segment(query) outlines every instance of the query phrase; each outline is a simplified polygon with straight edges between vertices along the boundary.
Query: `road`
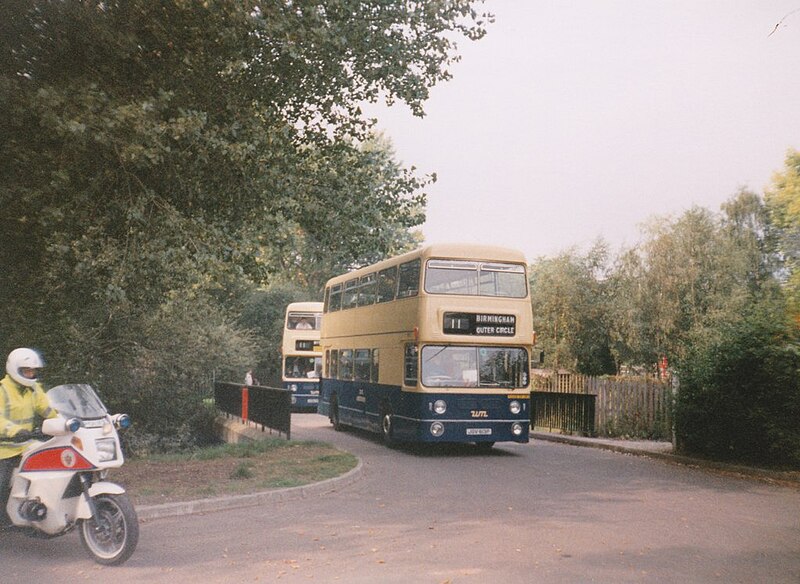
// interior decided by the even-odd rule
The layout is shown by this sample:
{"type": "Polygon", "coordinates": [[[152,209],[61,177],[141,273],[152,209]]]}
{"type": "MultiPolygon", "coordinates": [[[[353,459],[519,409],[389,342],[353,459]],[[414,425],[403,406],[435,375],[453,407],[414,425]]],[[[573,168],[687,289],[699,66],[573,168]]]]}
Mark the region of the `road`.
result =
{"type": "Polygon", "coordinates": [[[386,449],[377,440],[358,432],[335,433],[323,417],[306,413],[293,420],[293,439],[325,440],[358,455],[364,461],[361,477],[331,494],[234,510],[154,520],[142,524],[139,547],[127,564],[117,568],[98,567],[83,553],[77,534],[47,541],[6,534],[0,538],[0,582],[139,582],[156,583],[211,582],[473,583],[624,583],[759,582],[800,583],[800,491],[645,458],[536,440],[527,445],[499,444],[488,454],[461,446],[431,451],[386,449]]]}

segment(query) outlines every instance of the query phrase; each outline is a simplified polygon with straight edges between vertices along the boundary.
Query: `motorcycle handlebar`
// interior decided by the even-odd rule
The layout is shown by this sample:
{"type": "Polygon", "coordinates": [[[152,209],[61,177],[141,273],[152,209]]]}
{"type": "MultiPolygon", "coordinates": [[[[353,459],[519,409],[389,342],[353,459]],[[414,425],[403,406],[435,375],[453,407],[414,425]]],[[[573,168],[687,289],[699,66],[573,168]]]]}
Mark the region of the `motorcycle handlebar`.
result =
{"type": "Polygon", "coordinates": [[[11,441],[15,443],[22,443],[34,440],[44,441],[49,439],[50,437],[41,432],[41,430],[37,430],[33,431],[22,431],[18,432],[15,436],[11,437],[11,441]]]}

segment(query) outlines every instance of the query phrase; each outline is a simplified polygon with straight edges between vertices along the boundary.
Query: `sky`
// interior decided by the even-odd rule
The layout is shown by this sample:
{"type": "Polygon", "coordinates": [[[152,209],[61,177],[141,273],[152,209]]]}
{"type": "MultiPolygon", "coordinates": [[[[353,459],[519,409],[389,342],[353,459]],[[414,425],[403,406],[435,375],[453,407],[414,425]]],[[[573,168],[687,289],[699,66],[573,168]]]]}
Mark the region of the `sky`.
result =
{"type": "Polygon", "coordinates": [[[436,173],[439,180],[428,189],[427,221],[422,228],[426,243],[453,242],[481,243],[521,249],[530,261],[572,249],[583,252],[602,236],[616,253],[641,241],[642,225],[658,217],[676,218],[695,205],[717,212],[721,204],[744,187],[763,195],[775,172],[783,170],[788,149],[800,149],[800,0],[487,0],[482,7],[496,16],[483,40],[459,40],[460,62],[450,68],[453,78],[434,87],[425,105],[426,117],[416,119],[404,105],[370,107],[368,113],[378,118],[378,129],[392,140],[397,160],[423,174],[436,173]]]}

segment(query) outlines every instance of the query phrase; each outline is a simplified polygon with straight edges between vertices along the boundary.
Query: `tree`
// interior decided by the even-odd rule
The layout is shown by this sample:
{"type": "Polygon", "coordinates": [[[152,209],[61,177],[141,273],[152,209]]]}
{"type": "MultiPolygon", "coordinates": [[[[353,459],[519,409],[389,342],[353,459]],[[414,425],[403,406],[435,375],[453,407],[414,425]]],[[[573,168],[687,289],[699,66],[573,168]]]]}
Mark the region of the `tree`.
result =
{"type": "Polygon", "coordinates": [[[370,121],[362,116],[358,104],[381,97],[403,100],[420,115],[429,87],[449,77],[448,66],[457,59],[451,30],[474,39],[484,35],[483,20],[467,0],[440,2],[259,2],[243,0],[204,2],[9,0],[0,4],[0,221],[4,226],[0,260],[4,283],[0,295],[0,338],[5,349],[15,345],[39,345],[50,357],[52,378],[115,379],[107,389],[126,397],[143,390],[136,382],[148,379],[151,394],[198,384],[198,362],[208,368],[239,367],[253,358],[253,341],[237,329],[236,311],[253,284],[278,279],[287,267],[287,239],[302,237],[301,259],[309,282],[323,280],[325,270],[369,259],[403,243],[404,232],[423,222],[424,195],[418,192],[428,181],[397,165],[387,147],[368,144],[370,121]],[[213,338],[204,328],[215,324],[230,343],[230,352],[192,354],[188,348],[151,339],[193,338],[192,325],[202,338],[213,338]],[[183,372],[179,379],[157,374],[162,363],[183,372]]]}
{"type": "Polygon", "coordinates": [[[616,368],[610,352],[606,297],[606,286],[608,250],[605,242],[599,241],[583,257],[573,250],[567,251],[552,259],[540,258],[531,265],[530,274],[531,295],[537,343],[544,352],[547,366],[557,368],[565,368],[587,374],[601,374],[614,373],[616,368]]]}
{"type": "Polygon", "coordinates": [[[671,359],[680,358],[688,343],[687,336],[695,326],[701,326],[706,317],[720,311],[737,311],[750,294],[771,278],[766,236],[767,228],[764,207],[758,196],[746,191],[740,191],[724,204],[722,214],[715,214],[698,206],[689,210],[676,220],[665,218],[654,219],[645,231],[646,238],[637,246],[621,255],[611,279],[614,301],[612,335],[615,353],[622,362],[639,365],[654,366],[663,355],[671,359]]]}
{"type": "Polygon", "coordinates": [[[775,229],[776,248],[783,262],[785,270],[783,275],[790,304],[790,310],[796,321],[800,323],[800,152],[791,149],[786,156],[784,171],[775,173],[770,187],[766,190],[765,199],[772,225],[775,229]]]}

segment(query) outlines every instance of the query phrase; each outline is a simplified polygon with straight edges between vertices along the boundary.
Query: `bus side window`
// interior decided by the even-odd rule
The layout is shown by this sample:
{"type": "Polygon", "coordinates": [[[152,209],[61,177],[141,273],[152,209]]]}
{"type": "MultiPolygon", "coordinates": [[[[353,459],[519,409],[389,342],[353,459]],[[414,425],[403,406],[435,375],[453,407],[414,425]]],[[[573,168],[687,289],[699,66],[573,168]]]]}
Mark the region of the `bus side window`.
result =
{"type": "Polygon", "coordinates": [[[331,379],[338,379],[338,362],[339,358],[338,354],[338,350],[334,349],[330,351],[330,359],[328,365],[328,377],[331,379]]]}
{"type": "Polygon", "coordinates": [[[404,357],[404,384],[408,386],[416,386],[418,383],[418,361],[417,357],[418,351],[417,345],[413,344],[408,344],[405,346],[404,357]]]}
{"type": "Polygon", "coordinates": [[[393,266],[392,267],[379,271],[378,278],[377,303],[381,303],[395,300],[395,296],[397,284],[397,266],[393,266]]]}
{"type": "Polygon", "coordinates": [[[331,312],[339,311],[341,309],[342,291],[342,284],[336,284],[331,287],[330,292],[330,300],[328,308],[328,311],[331,312]]]}
{"type": "Polygon", "coordinates": [[[370,381],[370,376],[371,362],[369,349],[356,349],[354,355],[354,379],[357,381],[370,381]]]}
{"type": "Polygon", "coordinates": [[[379,349],[375,348],[372,352],[372,362],[371,381],[375,383],[379,383],[379,349]]]}
{"type": "Polygon", "coordinates": [[[357,307],[358,278],[347,281],[345,284],[344,292],[342,300],[342,309],[347,309],[357,307]]]}
{"type": "Polygon", "coordinates": [[[418,295],[420,275],[420,259],[409,262],[399,265],[399,273],[398,298],[404,298],[418,295]]]}
{"type": "Polygon", "coordinates": [[[353,351],[348,349],[339,351],[339,379],[344,380],[353,380],[353,351]]]}
{"type": "Polygon", "coordinates": [[[359,285],[358,296],[358,306],[365,306],[373,304],[375,302],[376,292],[376,273],[372,273],[361,277],[359,285]]]}

